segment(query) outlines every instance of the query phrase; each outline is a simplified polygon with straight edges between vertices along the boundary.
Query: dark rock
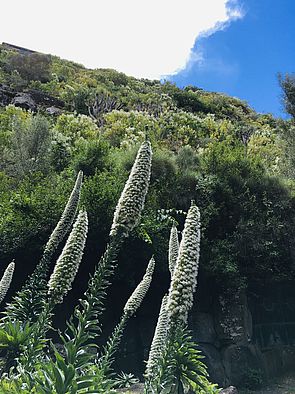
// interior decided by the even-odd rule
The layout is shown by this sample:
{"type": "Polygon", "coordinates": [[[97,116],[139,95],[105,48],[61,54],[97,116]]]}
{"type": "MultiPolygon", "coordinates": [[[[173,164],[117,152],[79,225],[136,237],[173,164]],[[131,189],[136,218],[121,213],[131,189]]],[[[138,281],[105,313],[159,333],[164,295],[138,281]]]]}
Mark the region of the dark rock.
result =
{"type": "Polygon", "coordinates": [[[215,320],[215,328],[222,345],[228,345],[235,344],[243,346],[251,343],[253,333],[251,312],[250,314],[247,302],[247,298],[244,292],[236,293],[236,294],[229,299],[220,295],[217,305],[216,303],[215,320]]]}
{"type": "Polygon", "coordinates": [[[48,113],[52,115],[58,115],[61,113],[61,109],[65,106],[64,102],[48,94],[38,90],[27,90],[23,92],[17,92],[5,85],[0,84],[0,106],[4,106],[12,104],[19,107],[36,112],[38,108],[45,108],[48,113]]]}
{"type": "Polygon", "coordinates": [[[238,386],[244,385],[245,381],[249,381],[252,377],[254,370],[255,373],[260,375],[263,380],[265,373],[263,369],[263,361],[260,353],[256,346],[252,345],[242,346],[236,345],[232,345],[225,348],[222,352],[222,360],[225,370],[226,375],[231,383],[238,386]]]}
{"type": "Polygon", "coordinates": [[[214,344],[216,340],[216,332],[214,326],[214,321],[212,315],[208,313],[193,313],[191,319],[191,327],[193,332],[193,336],[195,340],[199,343],[207,343],[214,344]]]}
{"type": "Polygon", "coordinates": [[[267,378],[270,379],[279,374],[282,374],[289,370],[293,370],[295,363],[295,351],[294,347],[282,346],[283,347],[279,347],[266,349],[262,353],[262,357],[264,362],[267,378]]]}
{"type": "Polygon", "coordinates": [[[32,98],[38,106],[45,107],[47,108],[52,107],[63,108],[65,104],[64,103],[64,102],[46,93],[39,90],[32,89],[27,91],[27,92],[32,98]]]}
{"type": "Polygon", "coordinates": [[[230,382],[226,375],[224,366],[221,358],[221,354],[219,350],[214,346],[209,344],[205,344],[201,343],[199,347],[205,357],[204,362],[208,367],[209,379],[211,381],[218,384],[222,387],[227,386],[230,382]]]}
{"type": "Polygon", "coordinates": [[[26,93],[17,93],[17,94],[14,98],[11,103],[16,106],[24,109],[29,110],[33,112],[36,112],[37,108],[36,102],[33,99],[30,94],[26,93]]]}
{"type": "Polygon", "coordinates": [[[230,386],[226,388],[222,390],[221,390],[219,394],[238,394],[238,392],[237,388],[233,386],[230,386]]]}
{"type": "Polygon", "coordinates": [[[9,104],[10,104],[14,97],[16,93],[12,90],[7,87],[6,85],[0,84],[0,106],[5,106],[9,104]]]}
{"type": "Polygon", "coordinates": [[[10,103],[15,105],[16,107],[20,107],[33,112],[36,112],[38,108],[45,108],[48,113],[52,115],[60,115],[61,110],[64,106],[64,102],[54,97],[50,96],[50,95],[39,90],[28,90],[24,92],[18,92],[13,99],[13,96],[6,100],[6,105],[10,103]]]}
{"type": "Polygon", "coordinates": [[[52,106],[48,108],[46,108],[46,111],[49,115],[56,116],[60,115],[62,112],[63,111],[59,108],[52,106]]]}

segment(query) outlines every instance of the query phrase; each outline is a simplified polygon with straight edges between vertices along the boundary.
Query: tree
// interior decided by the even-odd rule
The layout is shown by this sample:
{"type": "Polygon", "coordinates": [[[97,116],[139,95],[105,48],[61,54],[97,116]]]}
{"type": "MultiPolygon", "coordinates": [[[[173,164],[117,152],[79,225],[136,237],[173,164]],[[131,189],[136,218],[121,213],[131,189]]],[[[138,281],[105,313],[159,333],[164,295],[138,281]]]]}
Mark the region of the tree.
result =
{"type": "Polygon", "coordinates": [[[286,112],[289,114],[295,119],[295,73],[286,73],[284,76],[280,73],[278,77],[280,85],[283,91],[283,101],[286,112]]]}

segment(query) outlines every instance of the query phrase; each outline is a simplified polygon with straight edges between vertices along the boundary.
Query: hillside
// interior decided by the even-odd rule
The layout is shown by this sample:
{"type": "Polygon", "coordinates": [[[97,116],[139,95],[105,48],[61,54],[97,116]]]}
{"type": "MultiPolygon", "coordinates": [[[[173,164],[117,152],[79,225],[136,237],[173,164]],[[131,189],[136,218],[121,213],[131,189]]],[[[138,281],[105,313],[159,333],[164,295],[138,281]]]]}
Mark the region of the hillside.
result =
{"type": "MultiPolygon", "coordinates": [[[[159,304],[158,294],[163,294],[168,283],[167,248],[171,223],[175,220],[182,227],[191,200],[195,200],[201,211],[202,233],[198,299],[201,305],[198,311],[208,315],[219,297],[228,301],[231,317],[237,305],[247,309],[245,294],[254,320],[260,316],[260,297],[282,296],[294,307],[295,294],[291,287],[295,277],[294,248],[295,222],[294,165],[290,143],[292,122],[257,113],[241,100],[218,93],[208,92],[192,86],[181,89],[170,83],[132,78],[114,70],[102,69],[89,70],[82,66],[53,56],[20,50],[3,44],[0,49],[0,260],[4,266],[14,257],[16,261],[16,276],[9,296],[23,284],[25,276],[32,271],[50,234],[59,218],[79,170],[83,170],[85,177],[81,203],[89,213],[89,233],[84,261],[77,278],[78,285],[68,297],[68,304],[62,311],[67,315],[85,289],[88,277],[107,241],[114,209],[139,145],[147,135],[152,144],[154,152],[150,187],[142,219],[122,253],[120,266],[110,293],[109,303],[116,302],[116,308],[107,309],[106,322],[111,327],[126,297],[142,275],[149,256],[153,253],[157,262],[156,277],[150,297],[139,314],[141,328],[147,321],[155,322],[156,314],[148,304],[159,304]],[[232,294],[241,295],[234,302],[232,294]]],[[[295,320],[294,308],[289,313],[275,317],[281,342],[288,347],[295,341],[294,325],[295,320]]],[[[225,356],[212,373],[220,383],[240,383],[247,378],[254,378],[248,370],[247,376],[238,376],[238,371],[229,371],[230,356],[225,356]]],[[[150,327],[143,335],[135,322],[129,332],[130,354],[142,353],[151,336],[150,327]]],[[[246,336],[250,335],[252,344],[261,349],[271,346],[272,326],[266,326],[262,341],[256,327],[243,335],[242,343],[230,342],[230,346],[245,346],[246,336]]],[[[230,339],[219,331],[217,340],[203,340],[211,346],[206,355],[212,365],[228,345],[230,339]]],[[[60,316],[56,323],[62,327],[64,321],[60,316]]],[[[216,311],[214,319],[222,319],[216,311]]],[[[261,370],[262,377],[270,371],[261,370]]],[[[139,374],[143,366],[137,368],[139,374]]]]}

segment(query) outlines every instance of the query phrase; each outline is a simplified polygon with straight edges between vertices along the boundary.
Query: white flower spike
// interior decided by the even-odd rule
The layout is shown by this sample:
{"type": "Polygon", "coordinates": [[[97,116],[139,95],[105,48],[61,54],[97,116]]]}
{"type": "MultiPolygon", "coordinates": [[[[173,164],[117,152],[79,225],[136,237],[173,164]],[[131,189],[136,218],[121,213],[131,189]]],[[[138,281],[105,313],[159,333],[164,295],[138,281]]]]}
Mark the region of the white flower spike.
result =
{"type": "Polygon", "coordinates": [[[169,247],[168,259],[169,263],[169,269],[171,274],[171,278],[173,275],[174,269],[176,265],[179,249],[179,244],[177,228],[176,227],[174,223],[173,225],[170,232],[169,247]]]}
{"type": "Polygon", "coordinates": [[[7,267],[4,273],[0,282],[0,303],[2,302],[10,286],[12,279],[15,267],[15,263],[12,261],[7,267]]]}
{"type": "Polygon", "coordinates": [[[167,302],[168,298],[166,294],[163,298],[159,315],[151,346],[148,361],[146,367],[145,375],[146,379],[150,379],[153,375],[153,370],[157,365],[164,349],[166,344],[168,331],[168,325],[167,302]]]}
{"type": "Polygon", "coordinates": [[[54,270],[49,280],[48,285],[49,288],[48,293],[53,303],[61,303],[64,297],[70,289],[79,267],[82,257],[87,235],[88,225],[88,220],[86,211],[80,211],[75,223],[64,248],[56,263],[54,270]]]}
{"type": "Polygon", "coordinates": [[[132,294],[129,298],[124,308],[124,313],[127,315],[132,316],[137,310],[141,304],[150,286],[155,265],[155,261],[153,257],[152,257],[147,267],[145,275],[132,294]]]}
{"type": "Polygon", "coordinates": [[[124,229],[124,232],[127,233],[133,229],[138,223],[140,219],[141,212],[143,208],[145,199],[148,189],[151,171],[152,151],[150,142],[146,139],[141,145],[129,176],[115,210],[113,221],[110,234],[111,236],[115,235],[118,228],[124,229]]]}
{"type": "Polygon", "coordinates": [[[169,319],[173,322],[178,322],[187,323],[188,313],[193,304],[193,294],[196,288],[199,261],[200,243],[200,214],[198,208],[193,201],[192,204],[188,212],[179,249],[178,257],[172,278],[169,293],[167,307],[169,319]]]}

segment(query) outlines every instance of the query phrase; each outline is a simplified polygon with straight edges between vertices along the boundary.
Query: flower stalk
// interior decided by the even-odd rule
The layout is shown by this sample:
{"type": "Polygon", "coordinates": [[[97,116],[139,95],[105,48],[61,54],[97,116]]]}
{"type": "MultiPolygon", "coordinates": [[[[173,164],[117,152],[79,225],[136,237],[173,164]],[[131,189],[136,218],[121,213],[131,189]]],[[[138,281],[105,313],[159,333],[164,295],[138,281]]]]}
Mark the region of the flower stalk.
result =
{"type": "Polygon", "coordinates": [[[0,303],[2,302],[6,295],[11,283],[15,267],[15,264],[13,260],[7,267],[1,279],[0,284],[0,303]]]}
{"type": "Polygon", "coordinates": [[[169,245],[168,260],[169,264],[169,268],[171,276],[172,277],[176,265],[179,249],[179,245],[178,234],[177,229],[174,222],[170,232],[169,245]]]}
{"type": "Polygon", "coordinates": [[[114,354],[118,348],[125,328],[127,323],[128,319],[134,315],[140,306],[150,286],[155,266],[155,261],[153,257],[150,260],[145,273],[141,281],[135,289],[127,301],[124,307],[123,314],[118,324],[115,328],[104,349],[103,355],[98,359],[99,370],[105,375],[111,370],[111,366],[114,358],[114,354]]]}
{"type": "Polygon", "coordinates": [[[198,208],[193,201],[188,212],[183,232],[182,239],[180,243],[179,251],[176,264],[171,281],[168,298],[167,307],[169,319],[172,323],[187,323],[188,313],[193,304],[193,295],[196,288],[199,261],[200,241],[200,214],[198,208]]]}
{"type": "Polygon", "coordinates": [[[41,312],[43,310],[47,292],[47,277],[52,257],[58,246],[61,243],[68,232],[75,218],[79,202],[81,189],[82,186],[83,174],[81,170],[77,176],[75,184],[61,217],[58,223],[52,233],[45,247],[42,257],[31,276],[20,291],[15,295],[12,302],[7,307],[5,314],[7,319],[14,320],[18,320],[22,322],[30,321],[31,322],[35,322],[37,317],[41,312]]]}
{"type": "Polygon", "coordinates": [[[150,142],[146,139],[142,144],[138,152],[128,179],[126,183],[115,210],[113,221],[110,233],[111,238],[119,228],[122,228],[127,234],[139,223],[141,212],[143,208],[149,184],[151,171],[152,150],[150,142]]]}
{"type": "Polygon", "coordinates": [[[66,235],[69,231],[74,221],[77,212],[80,196],[83,178],[83,172],[79,170],[73,189],[66,205],[59,221],[53,231],[44,249],[43,255],[34,272],[32,277],[39,278],[46,278],[51,258],[53,254],[66,235]]]}
{"type": "Polygon", "coordinates": [[[149,288],[151,283],[155,265],[155,261],[153,257],[150,260],[146,270],[146,272],[141,281],[133,292],[132,294],[125,305],[124,309],[124,313],[129,316],[130,316],[134,315],[137,310],[140,306],[149,288]]]}
{"type": "Polygon", "coordinates": [[[71,288],[74,279],[76,275],[81,262],[86,241],[88,226],[88,220],[86,211],[81,210],[77,218],[66,244],[59,258],[58,259],[53,272],[48,283],[48,293],[50,301],[54,304],[62,302],[65,296],[71,288]]]}
{"type": "Polygon", "coordinates": [[[157,366],[159,362],[160,356],[161,358],[167,341],[168,329],[168,325],[167,302],[168,298],[166,294],[162,300],[161,307],[157,323],[152,342],[150,349],[149,356],[146,367],[145,373],[145,377],[147,381],[152,378],[153,374],[154,374],[154,370],[157,366]]]}

